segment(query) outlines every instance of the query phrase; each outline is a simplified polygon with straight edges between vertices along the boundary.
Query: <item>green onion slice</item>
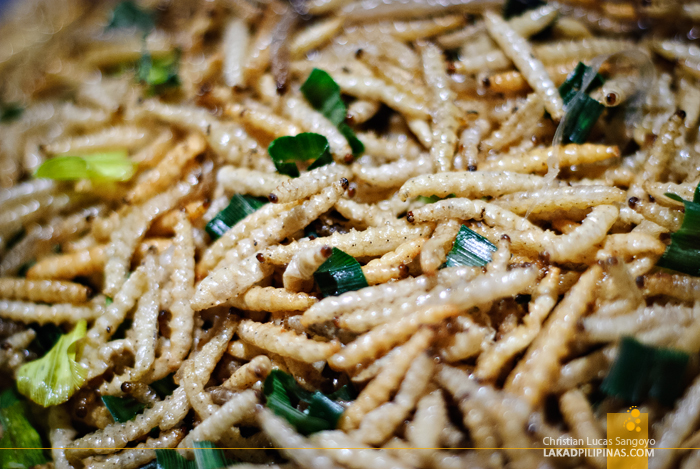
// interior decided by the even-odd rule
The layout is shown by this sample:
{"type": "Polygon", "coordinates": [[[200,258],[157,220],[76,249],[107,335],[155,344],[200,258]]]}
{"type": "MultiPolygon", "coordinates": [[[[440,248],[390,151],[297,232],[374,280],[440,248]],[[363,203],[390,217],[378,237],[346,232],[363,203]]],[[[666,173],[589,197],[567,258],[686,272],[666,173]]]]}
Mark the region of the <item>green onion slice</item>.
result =
{"type": "Polygon", "coordinates": [[[112,13],[111,19],[106,28],[108,30],[112,29],[133,28],[137,28],[142,30],[147,33],[155,27],[155,21],[153,13],[147,10],[141,8],[132,1],[127,0],[117,4],[112,13]]]}
{"type": "Polygon", "coordinates": [[[344,410],[343,406],[335,400],[349,400],[354,397],[345,386],[329,396],[317,391],[312,393],[301,388],[292,376],[279,370],[273,370],[265,380],[263,392],[267,400],[267,405],[275,414],[284,418],[303,434],[309,434],[314,432],[336,428],[337,423],[344,410]],[[301,403],[306,407],[303,411],[297,408],[301,403]]]}
{"type": "Polygon", "coordinates": [[[156,469],[218,469],[233,465],[236,462],[226,459],[222,450],[209,441],[193,442],[195,460],[188,460],[178,454],[177,450],[169,449],[156,449],[156,469]]]}
{"type": "Polygon", "coordinates": [[[180,86],[180,80],[178,75],[180,52],[175,51],[160,58],[154,58],[147,52],[143,53],[140,59],[137,67],[136,80],[147,85],[147,94],[151,96],[162,93],[169,88],[180,86]]]}
{"type": "Polygon", "coordinates": [[[38,178],[44,178],[58,180],[68,180],[87,179],[117,181],[128,181],[133,175],[137,166],[128,157],[128,153],[124,150],[121,151],[105,152],[82,156],[59,156],[48,159],[36,170],[34,176],[38,178]]]}
{"type": "Polygon", "coordinates": [[[354,291],[369,286],[360,266],[356,259],[339,249],[333,248],[331,256],[315,271],[314,277],[324,297],[331,296],[337,296],[348,291],[354,291]]]}
{"type": "Polygon", "coordinates": [[[163,378],[148,385],[163,399],[173,393],[177,386],[174,382],[174,373],[171,373],[163,378]]]}
{"type": "Polygon", "coordinates": [[[295,136],[286,136],[275,139],[268,147],[268,151],[278,172],[293,177],[298,177],[300,174],[295,162],[313,160],[313,163],[306,169],[311,170],[333,162],[328,141],[324,136],[314,133],[302,133],[295,136]]]}
{"type": "Polygon", "coordinates": [[[18,370],[17,379],[18,390],[37,404],[47,407],[64,403],[86,382],[88,369],[76,361],[77,342],[86,335],[87,324],[85,320],[80,320],[70,333],[61,336],[58,341],[45,356],[39,359],[25,364],[18,370]]]}
{"type": "Polygon", "coordinates": [[[205,228],[207,232],[213,240],[216,240],[242,219],[251,214],[268,202],[254,197],[245,195],[235,194],[227,207],[216,215],[212,220],[208,222],[205,228]]]}
{"type": "Polygon", "coordinates": [[[620,343],[618,355],[610,371],[601,386],[601,390],[607,394],[632,403],[643,401],[647,396],[655,399],[663,405],[671,406],[683,391],[685,371],[689,360],[689,355],[681,351],[654,347],[642,344],[632,337],[623,337],[620,343]]]}
{"type": "Polygon", "coordinates": [[[120,397],[106,395],[108,396],[102,396],[102,400],[105,405],[112,416],[115,422],[122,423],[131,420],[145,408],[145,405],[130,397],[120,397]]]}
{"type": "Polygon", "coordinates": [[[316,110],[320,112],[336,126],[348,141],[354,155],[358,155],[364,152],[364,146],[361,141],[357,138],[354,132],[345,122],[347,110],[345,104],[342,100],[339,86],[328,73],[322,70],[314,68],[308,78],[300,88],[307,100],[316,110]]]}
{"type": "Polygon", "coordinates": [[[25,401],[21,400],[13,389],[7,389],[0,396],[0,423],[2,427],[2,437],[0,441],[0,468],[4,469],[17,468],[28,468],[46,463],[47,461],[41,449],[44,445],[38,432],[32,425],[28,418],[30,414],[25,401]]]}
{"type": "Polygon", "coordinates": [[[685,207],[685,215],[681,226],[679,230],[671,234],[671,243],[657,263],[657,266],[666,268],[695,276],[700,276],[700,203],[697,201],[700,200],[699,185],[695,190],[693,202],[684,200],[675,194],[669,193],[664,194],[668,197],[683,203],[685,207]]]}
{"type": "Polygon", "coordinates": [[[563,125],[562,144],[573,143],[581,144],[585,142],[593,126],[602,113],[605,106],[586,94],[595,88],[603,84],[603,78],[591,68],[580,62],[559,88],[559,93],[564,102],[565,115],[560,125],[563,125]]]}
{"type": "Polygon", "coordinates": [[[492,253],[496,251],[496,246],[482,236],[462,224],[458,233],[452,248],[446,257],[445,267],[462,266],[484,266],[490,262],[492,258],[492,253]]]}

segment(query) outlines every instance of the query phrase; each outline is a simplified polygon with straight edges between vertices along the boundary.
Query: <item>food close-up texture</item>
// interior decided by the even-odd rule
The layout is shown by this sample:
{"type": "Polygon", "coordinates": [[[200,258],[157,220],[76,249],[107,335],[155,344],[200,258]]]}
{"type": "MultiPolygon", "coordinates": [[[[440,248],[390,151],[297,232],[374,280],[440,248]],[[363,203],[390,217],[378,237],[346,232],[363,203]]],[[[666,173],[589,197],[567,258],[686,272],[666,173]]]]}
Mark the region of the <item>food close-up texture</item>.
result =
{"type": "MultiPolygon", "coordinates": [[[[649,469],[699,468],[700,459],[700,1],[493,0],[19,0],[2,4],[0,25],[0,469],[184,469],[255,468],[317,469],[606,468],[605,451],[547,453],[547,447],[588,447],[610,435],[610,414],[643,415],[649,469]]],[[[642,432],[639,418],[627,430],[642,432]]]]}

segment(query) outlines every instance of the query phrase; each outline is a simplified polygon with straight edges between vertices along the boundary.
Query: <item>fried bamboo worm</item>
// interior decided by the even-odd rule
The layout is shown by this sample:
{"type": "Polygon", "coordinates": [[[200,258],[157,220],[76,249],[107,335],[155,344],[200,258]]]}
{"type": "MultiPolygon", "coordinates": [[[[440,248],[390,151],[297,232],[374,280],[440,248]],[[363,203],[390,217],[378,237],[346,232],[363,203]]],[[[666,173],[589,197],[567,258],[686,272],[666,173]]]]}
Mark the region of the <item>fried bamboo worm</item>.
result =
{"type": "Polygon", "coordinates": [[[283,276],[283,284],[285,289],[294,292],[307,291],[313,287],[313,275],[320,265],[328,259],[332,253],[332,248],[326,245],[318,247],[314,246],[300,250],[294,256],[285,270],[283,276]]]}
{"type": "Polygon", "coordinates": [[[251,246],[243,249],[251,249],[249,256],[239,262],[234,256],[239,256],[242,250],[239,243],[238,251],[229,251],[224,261],[225,265],[221,265],[207,276],[197,287],[192,303],[194,309],[199,310],[220,304],[244,291],[256,282],[261,280],[271,273],[271,267],[266,263],[261,263],[256,255],[251,255],[255,249],[263,249],[273,243],[278,242],[296,231],[305,227],[319,215],[332,207],[348,186],[347,178],[333,184],[308,200],[284,213],[282,217],[270,220],[260,228],[251,233],[251,246]],[[231,282],[235,278],[239,282],[231,282]]]}
{"type": "Polygon", "coordinates": [[[510,58],[526,79],[530,85],[540,96],[548,112],[556,119],[560,119],[563,113],[563,102],[555,86],[540,60],[536,58],[529,43],[499,16],[487,10],[484,15],[486,27],[490,35],[498,44],[506,56],[510,58]]]}
{"type": "Polygon", "coordinates": [[[598,266],[592,266],[578,281],[552,313],[545,325],[541,334],[537,336],[525,356],[511,373],[506,383],[506,390],[522,396],[529,402],[534,405],[540,402],[545,391],[544,386],[553,378],[555,371],[559,368],[561,359],[566,355],[575,334],[577,320],[585,315],[595,292],[595,285],[602,274],[602,269],[598,266]]]}
{"type": "Polygon", "coordinates": [[[432,43],[419,45],[423,63],[425,80],[432,95],[433,108],[432,115],[433,138],[430,153],[434,161],[434,165],[437,170],[442,172],[452,170],[452,162],[457,142],[457,132],[459,125],[458,110],[454,103],[455,95],[449,87],[449,80],[445,68],[442,51],[432,43]]]}

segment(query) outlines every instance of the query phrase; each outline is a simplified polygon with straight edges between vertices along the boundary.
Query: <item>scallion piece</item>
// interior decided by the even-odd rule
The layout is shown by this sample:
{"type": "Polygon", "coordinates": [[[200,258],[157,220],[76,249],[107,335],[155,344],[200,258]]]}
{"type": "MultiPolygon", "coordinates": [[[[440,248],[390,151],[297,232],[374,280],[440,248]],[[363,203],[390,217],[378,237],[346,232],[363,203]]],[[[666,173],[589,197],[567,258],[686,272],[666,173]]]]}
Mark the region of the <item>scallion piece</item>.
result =
{"type": "Polygon", "coordinates": [[[85,383],[88,371],[86,367],[79,363],[76,356],[77,350],[77,342],[86,335],[87,324],[85,320],[80,320],[71,332],[62,336],[45,356],[41,358],[22,365],[17,372],[17,386],[19,391],[36,403],[46,407],[64,403],[85,383]]]}
{"type": "Polygon", "coordinates": [[[157,469],[197,469],[196,461],[186,459],[179,454],[176,450],[170,449],[156,449],[155,451],[156,455],[157,469]]]}
{"type": "Polygon", "coordinates": [[[177,386],[174,382],[174,373],[172,373],[159,380],[154,382],[149,385],[162,399],[172,394],[177,387],[177,386]]]}
{"type": "Polygon", "coordinates": [[[114,151],[82,156],[56,156],[45,161],[36,171],[34,176],[38,178],[44,178],[58,180],[70,180],[87,179],[117,181],[127,181],[133,176],[136,166],[129,158],[127,151],[114,151]]]}
{"type": "Polygon", "coordinates": [[[178,75],[179,65],[179,50],[160,58],[154,58],[147,52],[143,53],[140,59],[137,67],[136,80],[147,85],[147,93],[149,96],[160,94],[170,88],[176,87],[180,85],[180,80],[178,75]]]}
{"type": "Polygon", "coordinates": [[[600,75],[596,73],[592,76],[593,70],[589,67],[580,62],[576,68],[559,88],[559,93],[563,100],[565,113],[562,143],[574,143],[581,144],[585,142],[593,126],[601,114],[605,106],[586,94],[597,87],[602,85],[604,81],[600,75]]]}
{"type": "Polygon", "coordinates": [[[131,420],[145,408],[145,405],[130,397],[120,397],[106,395],[108,396],[102,396],[102,400],[108,410],[112,416],[115,422],[122,423],[131,420]]]}
{"type": "Polygon", "coordinates": [[[332,395],[326,395],[317,391],[312,393],[300,387],[292,376],[278,370],[273,370],[265,381],[263,391],[267,401],[267,405],[275,414],[284,418],[291,424],[295,426],[300,433],[307,434],[335,428],[340,417],[345,408],[334,400],[349,400],[352,396],[347,388],[342,388],[332,395]],[[297,408],[301,403],[306,407],[303,411],[297,408]]]}
{"type": "Polygon", "coordinates": [[[13,389],[9,389],[0,394],[0,423],[2,427],[2,437],[0,441],[0,468],[4,469],[17,468],[28,468],[46,463],[47,461],[41,449],[44,446],[37,431],[28,420],[29,412],[26,402],[22,401],[13,389]]]}
{"type": "Polygon", "coordinates": [[[354,291],[369,286],[360,266],[356,259],[339,249],[333,248],[332,255],[314,272],[314,277],[324,297],[331,296],[337,296],[348,291],[354,291]]]}
{"type": "Polygon", "coordinates": [[[458,233],[452,248],[446,257],[445,267],[462,266],[484,266],[490,262],[492,257],[492,253],[496,251],[496,247],[492,243],[482,236],[462,224],[458,233]]]}
{"type": "Polygon", "coordinates": [[[345,122],[347,111],[346,105],[342,100],[339,86],[327,72],[315,68],[301,87],[301,90],[307,100],[316,110],[320,112],[334,124],[348,141],[354,155],[358,155],[364,152],[364,146],[361,141],[357,138],[354,132],[345,122]]]}
{"type": "Polygon", "coordinates": [[[235,194],[226,208],[220,212],[206,225],[205,229],[212,239],[216,240],[242,219],[251,214],[268,202],[251,196],[235,194]]]}
{"type": "Polygon", "coordinates": [[[657,263],[658,266],[681,272],[695,276],[700,276],[700,204],[696,201],[700,199],[699,185],[695,192],[693,201],[688,201],[681,199],[678,195],[666,192],[666,196],[683,203],[685,207],[685,212],[683,222],[679,230],[671,234],[671,242],[662,256],[657,263]]]}
{"type": "Polygon", "coordinates": [[[641,402],[648,396],[667,406],[672,406],[674,401],[679,397],[683,390],[684,376],[689,358],[688,354],[681,351],[654,347],[642,344],[632,337],[623,337],[620,343],[618,355],[601,387],[601,391],[630,403],[641,402]]]}
{"type": "Polygon", "coordinates": [[[234,464],[234,462],[227,459],[221,449],[216,447],[212,442],[208,441],[193,442],[195,459],[197,469],[219,469],[234,464]]]}
{"type": "Polygon", "coordinates": [[[127,0],[117,4],[112,13],[111,19],[106,28],[108,30],[112,29],[131,28],[137,28],[147,32],[151,30],[155,27],[155,22],[153,13],[149,11],[142,9],[133,2],[127,0]]]}
{"type": "Polygon", "coordinates": [[[311,170],[333,162],[328,141],[324,136],[314,133],[302,133],[295,136],[286,136],[275,139],[268,147],[268,151],[276,168],[278,173],[287,175],[291,177],[298,177],[300,174],[296,164],[297,161],[301,162],[306,161],[313,160],[313,163],[306,169],[311,170]]]}

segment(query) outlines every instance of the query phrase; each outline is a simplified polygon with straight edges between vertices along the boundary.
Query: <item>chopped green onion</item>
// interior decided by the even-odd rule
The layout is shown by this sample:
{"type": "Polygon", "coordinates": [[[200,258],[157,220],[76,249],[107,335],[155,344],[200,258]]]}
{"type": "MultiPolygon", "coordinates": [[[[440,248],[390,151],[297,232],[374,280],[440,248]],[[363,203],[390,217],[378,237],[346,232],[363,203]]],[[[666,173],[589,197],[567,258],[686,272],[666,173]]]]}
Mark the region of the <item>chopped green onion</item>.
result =
{"type": "Polygon", "coordinates": [[[20,392],[36,403],[46,407],[66,402],[86,381],[88,369],[76,361],[77,342],[86,335],[87,324],[85,320],[80,320],[71,332],[60,337],[58,341],[45,356],[37,360],[22,365],[17,374],[17,385],[20,392]]]}
{"type": "Polygon", "coordinates": [[[233,461],[228,460],[221,449],[216,447],[212,442],[208,441],[193,442],[195,459],[197,469],[219,469],[233,464],[233,461]]]}
{"type": "Polygon", "coordinates": [[[35,331],[36,335],[30,344],[29,348],[36,350],[40,356],[43,356],[50,351],[63,334],[63,332],[59,327],[52,323],[41,325],[34,323],[29,326],[35,331]]]}
{"type": "Polygon", "coordinates": [[[675,194],[669,193],[664,194],[668,197],[683,203],[685,207],[685,212],[683,221],[679,230],[671,234],[671,242],[662,256],[657,263],[658,266],[681,272],[695,276],[700,276],[700,204],[696,200],[700,199],[699,184],[694,194],[694,198],[693,202],[684,200],[675,194]]]}
{"type": "Polygon", "coordinates": [[[670,406],[679,397],[683,390],[685,372],[689,358],[688,354],[677,350],[659,348],[642,344],[631,337],[624,337],[621,341],[617,357],[610,371],[601,386],[601,391],[631,403],[643,401],[647,396],[655,399],[663,405],[670,406]]]}
{"type": "Polygon", "coordinates": [[[154,14],[147,10],[142,9],[133,2],[128,0],[119,3],[113,10],[111,19],[106,28],[107,30],[114,29],[130,28],[134,27],[142,30],[145,32],[152,30],[155,26],[154,14]]]}
{"type": "Polygon", "coordinates": [[[156,449],[156,459],[157,469],[219,469],[234,464],[236,462],[226,459],[222,450],[209,441],[193,442],[195,460],[188,460],[179,455],[177,451],[172,449],[156,449]]]}
{"type": "Polygon", "coordinates": [[[339,86],[328,73],[322,70],[314,68],[308,78],[300,88],[307,100],[316,110],[320,112],[334,124],[348,141],[354,155],[358,155],[364,152],[364,146],[361,141],[357,138],[354,132],[345,122],[347,111],[346,105],[342,100],[339,86]]]}
{"type": "Polygon", "coordinates": [[[120,397],[106,395],[108,396],[102,396],[102,400],[108,410],[112,416],[115,422],[122,423],[131,420],[145,408],[145,405],[130,397],[120,397]]]}
{"type": "Polygon", "coordinates": [[[267,400],[267,405],[275,414],[284,418],[303,434],[309,434],[314,432],[336,428],[337,423],[344,410],[343,406],[333,400],[346,400],[352,396],[348,390],[342,391],[343,387],[335,393],[327,396],[318,391],[312,393],[301,388],[292,376],[279,370],[273,370],[265,380],[263,392],[267,400]],[[306,406],[305,410],[299,410],[297,406],[302,403],[306,406]]]}
{"type": "Polygon", "coordinates": [[[176,51],[163,57],[154,59],[148,52],[143,53],[140,59],[137,67],[136,80],[141,83],[148,85],[146,93],[150,96],[160,94],[170,88],[179,86],[180,82],[178,74],[180,52],[176,51]]]}
{"type": "Polygon", "coordinates": [[[7,123],[19,119],[24,111],[24,108],[18,104],[12,103],[6,104],[0,104],[0,122],[7,123]]]}
{"type": "Polygon", "coordinates": [[[422,202],[426,204],[430,204],[449,198],[453,198],[457,196],[454,194],[450,194],[445,197],[441,197],[434,195],[427,197],[429,196],[419,196],[417,197],[417,201],[422,202]]]}
{"type": "Polygon", "coordinates": [[[154,382],[149,385],[159,396],[159,397],[164,398],[172,394],[177,387],[177,386],[174,382],[174,373],[172,373],[159,380],[154,382]]]}
{"type": "Polygon", "coordinates": [[[356,259],[339,249],[333,248],[331,256],[315,271],[314,276],[324,297],[331,296],[337,296],[348,291],[354,291],[369,286],[360,266],[356,259]]]}
{"type": "Polygon", "coordinates": [[[581,144],[585,142],[593,126],[601,114],[605,106],[586,94],[595,88],[602,85],[604,80],[598,73],[591,77],[593,69],[580,62],[559,88],[559,93],[563,100],[565,113],[562,143],[574,143],[581,144]]]}
{"type": "Polygon", "coordinates": [[[157,469],[197,469],[196,462],[193,460],[188,460],[181,456],[176,450],[170,449],[155,449],[156,455],[157,469]]]}
{"type": "Polygon", "coordinates": [[[509,19],[515,16],[519,16],[526,12],[537,8],[546,4],[546,2],[542,0],[507,0],[504,5],[503,12],[503,16],[505,19],[509,19]]]}
{"type": "Polygon", "coordinates": [[[251,196],[235,194],[227,207],[216,215],[212,220],[208,222],[205,228],[207,232],[213,240],[216,240],[242,219],[256,211],[268,202],[251,196]]]}
{"type": "Polygon", "coordinates": [[[492,257],[492,252],[496,252],[496,247],[484,237],[473,231],[462,224],[458,233],[452,248],[446,257],[445,267],[462,266],[484,266],[490,262],[492,257]]]}
{"type": "Polygon", "coordinates": [[[0,396],[0,422],[2,426],[2,437],[0,441],[0,469],[9,469],[30,468],[37,465],[45,464],[47,461],[42,451],[43,444],[37,430],[32,426],[27,417],[29,413],[26,403],[19,398],[13,389],[7,389],[0,396]]]}
{"type": "Polygon", "coordinates": [[[69,180],[86,179],[120,181],[127,181],[133,176],[136,166],[129,158],[127,151],[114,151],[82,156],[59,156],[48,159],[36,170],[34,176],[38,178],[44,178],[58,180],[69,180]]]}
{"type": "Polygon", "coordinates": [[[113,303],[113,299],[110,297],[106,297],[105,301],[105,305],[108,306],[109,306],[113,303]]]}
{"type": "Polygon", "coordinates": [[[307,168],[311,170],[333,162],[328,141],[324,136],[314,133],[302,133],[295,136],[286,136],[275,139],[268,147],[268,151],[278,172],[293,177],[298,177],[300,174],[295,162],[313,160],[313,163],[307,168]]]}

